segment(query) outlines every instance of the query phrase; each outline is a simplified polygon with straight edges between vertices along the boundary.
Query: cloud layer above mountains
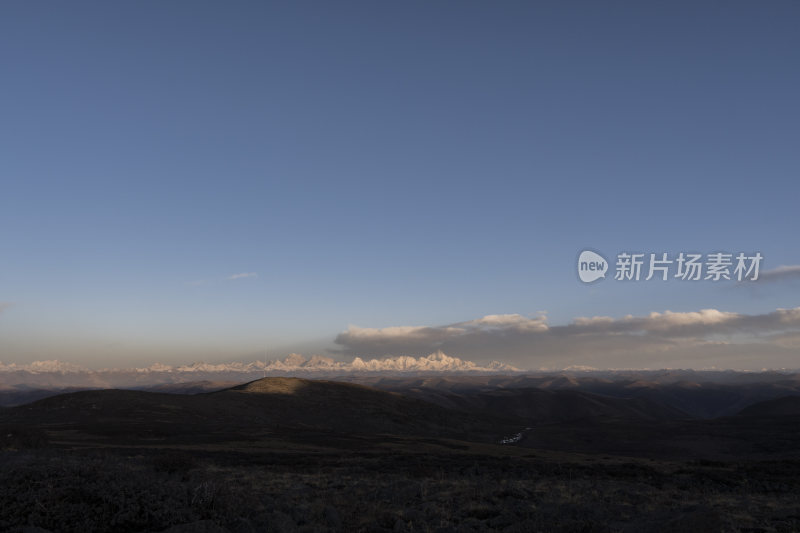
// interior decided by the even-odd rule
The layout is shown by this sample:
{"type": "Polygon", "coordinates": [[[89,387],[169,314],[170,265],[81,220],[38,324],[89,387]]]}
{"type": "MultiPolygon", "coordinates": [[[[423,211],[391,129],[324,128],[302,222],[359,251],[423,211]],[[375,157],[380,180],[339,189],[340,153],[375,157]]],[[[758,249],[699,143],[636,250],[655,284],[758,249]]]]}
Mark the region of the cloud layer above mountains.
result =
{"type": "Polygon", "coordinates": [[[707,309],[691,312],[655,312],[639,317],[630,315],[620,318],[602,316],[577,318],[567,325],[550,326],[545,316],[527,317],[516,314],[486,316],[478,319],[441,326],[389,327],[380,329],[351,326],[336,337],[338,352],[347,355],[364,355],[415,354],[441,350],[479,361],[497,359],[525,368],[552,366],[560,368],[570,364],[588,364],[598,367],[706,367],[715,366],[728,368],[799,367],[800,363],[798,346],[792,342],[800,331],[800,307],[791,309],[778,309],[770,313],[750,315],[707,309]]]}

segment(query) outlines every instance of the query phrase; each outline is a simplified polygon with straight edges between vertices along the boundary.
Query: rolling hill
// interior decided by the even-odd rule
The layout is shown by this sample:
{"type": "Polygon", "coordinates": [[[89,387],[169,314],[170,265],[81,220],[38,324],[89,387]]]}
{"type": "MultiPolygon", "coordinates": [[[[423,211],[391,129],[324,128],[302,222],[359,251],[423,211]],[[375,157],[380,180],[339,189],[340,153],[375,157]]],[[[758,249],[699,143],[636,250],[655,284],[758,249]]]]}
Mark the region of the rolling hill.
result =
{"type": "Polygon", "coordinates": [[[351,435],[390,434],[408,436],[439,437],[490,442],[518,428],[518,421],[452,410],[420,400],[355,384],[287,378],[266,378],[212,393],[194,394],[173,394],[115,389],[77,392],[49,397],[26,405],[7,409],[0,416],[0,423],[33,426],[46,430],[55,440],[60,436],[79,434],[89,439],[100,438],[112,442],[199,442],[261,439],[302,432],[318,432],[351,435]]]}

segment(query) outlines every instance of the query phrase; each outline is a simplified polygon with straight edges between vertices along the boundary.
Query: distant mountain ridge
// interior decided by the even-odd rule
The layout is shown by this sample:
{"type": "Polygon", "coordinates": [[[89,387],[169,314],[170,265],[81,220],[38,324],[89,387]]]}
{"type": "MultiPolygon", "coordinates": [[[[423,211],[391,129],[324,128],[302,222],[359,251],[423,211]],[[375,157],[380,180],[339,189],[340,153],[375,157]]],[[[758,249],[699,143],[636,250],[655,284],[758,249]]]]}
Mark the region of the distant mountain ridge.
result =
{"type": "Polygon", "coordinates": [[[217,364],[201,362],[175,366],[157,363],[141,368],[112,368],[93,370],[57,360],[39,361],[24,365],[0,363],[0,384],[22,384],[40,386],[81,386],[98,387],[141,386],[152,384],[204,380],[246,380],[266,375],[277,376],[295,375],[306,376],[324,376],[340,374],[407,373],[511,373],[520,372],[517,368],[494,360],[484,366],[437,351],[424,357],[398,356],[381,359],[363,359],[357,356],[350,362],[337,361],[332,358],[318,355],[307,358],[300,354],[292,353],[282,360],[221,363],[217,364]]]}
{"type": "Polygon", "coordinates": [[[303,432],[323,432],[348,435],[379,434],[474,439],[483,442],[493,442],[519,425],[519,420],[449,409],[422,400],[357,384],[323,380],[311,380],[293,377],[267,377],[218,391],[198,394],[171,394],[120,389],[90,390],[61,394],[0,411],[0,427],[40,424],[70,440],[73,430],[127,442],[161,442],[182,443],[226,439],[250,441],[277,434],[285,436],[303,432]]]}

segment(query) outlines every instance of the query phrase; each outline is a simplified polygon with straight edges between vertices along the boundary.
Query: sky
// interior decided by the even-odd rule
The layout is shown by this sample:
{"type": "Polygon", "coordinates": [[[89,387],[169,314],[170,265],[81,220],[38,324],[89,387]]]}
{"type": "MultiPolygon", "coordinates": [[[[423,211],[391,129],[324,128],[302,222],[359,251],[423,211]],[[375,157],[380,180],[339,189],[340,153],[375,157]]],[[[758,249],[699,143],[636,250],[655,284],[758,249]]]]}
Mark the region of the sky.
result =
{"type": "Polygon", "coordinates": [[[498,359],[527,369],[545,366],[743,368],[800,367],[800,256],[797,213],[800,167],[800,3],[772,2],[234,2],[2,2],[0,19],[0,362],[58,359],[97,367],[257,359],[296,352],[351,356],[424,355],[438,349],[479,362],[498,359]],[[614,262],[621,253],[761,253],[760,280],[614,280],[614,262]],[[588,248],[610,261],[606,278],[583,284],[577,274],[577,255],[588,248]]]}

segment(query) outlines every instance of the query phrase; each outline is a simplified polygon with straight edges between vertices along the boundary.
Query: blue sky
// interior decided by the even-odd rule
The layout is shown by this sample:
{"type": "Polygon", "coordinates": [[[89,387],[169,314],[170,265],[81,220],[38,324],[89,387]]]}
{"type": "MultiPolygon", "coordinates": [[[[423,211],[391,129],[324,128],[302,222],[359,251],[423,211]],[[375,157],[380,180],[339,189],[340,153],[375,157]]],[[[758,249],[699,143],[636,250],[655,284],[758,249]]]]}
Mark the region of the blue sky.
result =
{"type": "MultiPolygon", "coordinates": [[[[748,316],[799,306],[797,279],[742,288],[733,283],[645,282],[580,284],[574,271],[577,254],[587,246],[612,257],[619,252],[762,252],[765,270],[800,264],[797,213],[800,125],[800,4],[777,2],[436,2],[129,2],[5,2],[0,9],[0,245],[0,362],[65,359],[98,366],[254,358],[265,349],[275,356],[293,351],[358,350],[332,341],[349,327],[444,326],[507,313],[533,317],[546,310],[549,324],[567,324],[577,317],[719,310],[748,316]]],[[[548,356],[552,364],[580,362],[566,348],[548,356]]],[[[509,356],[516,364],[538,366],[538,358],[517,351],[509,356]]],[[[774,359],[776,365],[798,354],[796,349],[774,359]]]]}

